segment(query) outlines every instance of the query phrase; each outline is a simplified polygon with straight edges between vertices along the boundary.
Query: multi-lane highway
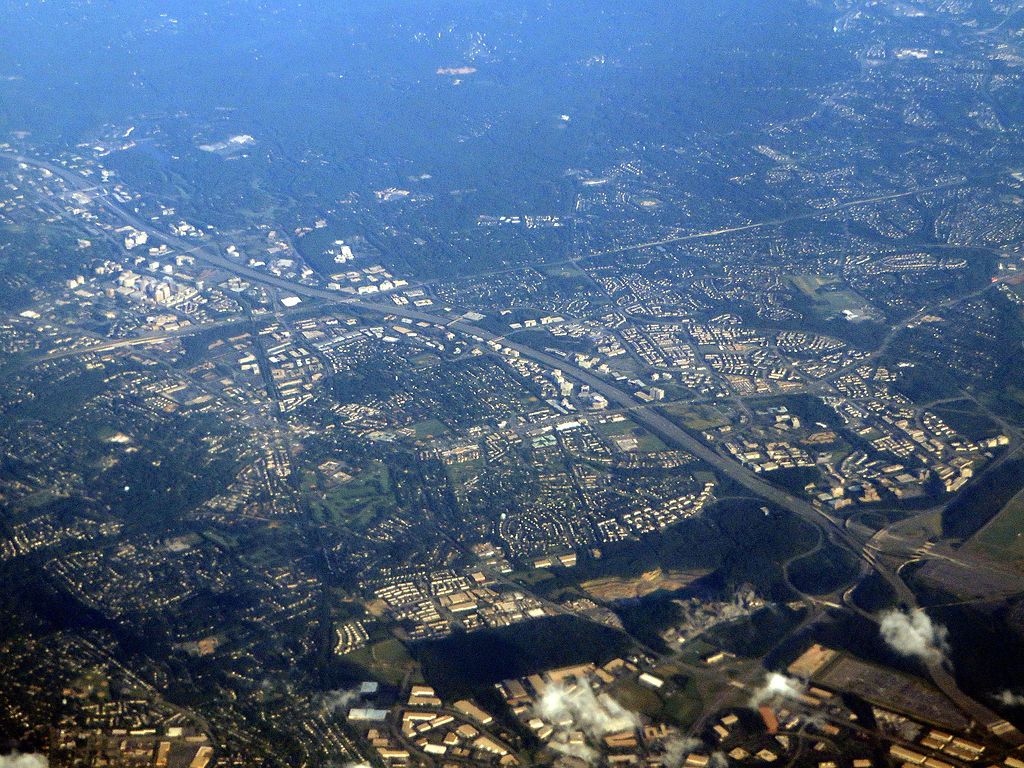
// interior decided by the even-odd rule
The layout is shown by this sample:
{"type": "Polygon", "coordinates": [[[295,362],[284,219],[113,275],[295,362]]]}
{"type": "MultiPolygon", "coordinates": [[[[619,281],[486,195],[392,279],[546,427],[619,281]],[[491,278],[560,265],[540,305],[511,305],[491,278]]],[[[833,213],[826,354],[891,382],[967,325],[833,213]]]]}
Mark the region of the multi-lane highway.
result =
{"type": "MultiPolygon", "coordinates": [[[[382,315],[390,315],[447,327],[486,342],[496,342],[548,368],[558,370],[602,395],[618,407],[632,410],[633,418],[669,444],[689,452],[752,493],[820,528],[828,540],[854,554],[866,568],[875,571],[891,586],[901,603],[909,609],[918,608],[916,597],[897,572],[883,564],[841,521],[809,503],[771,484],[739,464],[719,454],[653,408],[645,408],[629,393],[562,358],[495,334],[463,318],[396,305],[374,303],[318,287],[301,284],[254,269],[227,258],[212,247],[180,238],[161,230],[121,206],[108,195],[97,195],[94,201],[122,222],[148,234],[151,239],[192,255],[198,260],[258,283],[292,294],[382,315]]],[[[989,727],[1002,719],[961,691],[952,675],[940,661],[927,664],[932,681],[964,711],[980,723],[989,727]]],[[[77,192],[95,188],[95,183],[66,168],[44,161],[19,155],[0,153],[1,157],[49,171],[77,192]]],[[[135,343],[150,343],[153,339],[121,340],[105,345],[106,350],[135,343]]],[[[89,351],[104,351],[104,345],[97,345],[89,351]]]]}

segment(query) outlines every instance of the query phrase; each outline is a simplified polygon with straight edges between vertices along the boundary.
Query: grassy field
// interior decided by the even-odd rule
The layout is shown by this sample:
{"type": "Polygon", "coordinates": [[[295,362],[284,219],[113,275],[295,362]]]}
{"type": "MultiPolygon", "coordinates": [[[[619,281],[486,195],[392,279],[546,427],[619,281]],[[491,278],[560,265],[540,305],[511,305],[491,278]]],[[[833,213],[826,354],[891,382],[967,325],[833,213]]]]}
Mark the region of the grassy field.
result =
{"type": "Polygon", "coordinates": [[[414,672],[414,682],[423,682],[417,670],[418,664],[409,655],[404,645],[395,639],[389,639],[360,649],[348,654],[344,658],[354,664],[365,669],[375,677],[393,685],[399,685],[407,673],[414,672]]]}
{"type": "Polygon", "coordinates": [[[640,713],[652,718],[658,717],[662,712],[664,705],[662,698],[653,690],[631,679],[624,679],[615,683],[609,692],[613,698],[628,710],[640,713]]]}
{"type": "Polygon", "coordinates": [[[590,662],[602,664],[613,658],[629,655],[634,649],[632,640],[618,630],[572,616],[556,616],[518,623],[513,626],[481,630],[468,633],[457,633],[445,638],[409,643],[409,653],[421,664],[423,675],[444,699],[476,694],[484,689],[493,690],[493,684],[504,679],[521,677],[554,668],[590,662]]]}
{"type": "Polygon", "coordinates": [[[342,524],[361,529],[369,525],[380,512],[393,508],[396,503],[390,485],[388,471],[382,463],[375,462],[351,481],[327,492],[322,500],[316,503],[319,516],[326,521],[342,524]]]}
{"type": "Polygon", "coordinates": [[[594,428],[601,434],[609,437],[628,434],[636,427],[636,424],[627,418],[620,421],[607,421],[603,423],[593,423],[594,428]]]}
{"type": "Polygon", "coordinates": [[[680,727],[689,727],[700,715],[703,708],[703,697],[694,679],[683,673],[682,669],[670,662],[655,669],[654,674],[663,679],[672,681],[671,687],[666,689],[667,693],[657,692],[632,680],[624,680],[616,683],[610,691],[611,695],[626,708],[653,718],[666,720],[680,727]]]}
{"type": "Polygon", "coordinates": [[[704,658],[716,652],[720,649],[702,637],[697,637],[687,642],[683,647],[678,657],[680,661],[693,666],[699,666],[704,664],[704,658]]]}
{"type": "Polygon", "coordinates": [[[576,278],[586,279],[586,274],[581,270],[575,267],[563,264],[555,264],[545,265],[541,264],[538,271],[549,277],[576,278]]]}
{"type": "Polygon", "coordinates": [[[667,413],[678,418],[688,430],[705,431],[726,425],[730,423],[728,416],[715,406],[678,404],[666,405],[663,410],[667,413]]]}
{"type": "Polygon", "coordinates": [[[691,678],[681,692],[666,698],[662,714],[666,719],[680,727],[686,728],[693,724],[701,714],[704,705],[701,695],[691,678]]]}
{"type": "Polygon", "coordinates": [[[981,529],[969,542],[968,549],[1003,561],[1017,562],[1024,559],[1024,490],[1012,498],[989,524],[981,529]]]}
{"type": "Polygon", "coordinates": [[[413,427],[417,438],[422,439],[427,439],[440,436],[448,432],[447,427],[436,419],[431,419],[416,423],[413,427]]]}
{"type": "Polygon", "coordinates": [[[609,422],[602,424],[595,424],[596,431],[609,438],[630,437],[637,439],[637,450],[641,452],[654,452],[666,450],[667,446],[655,435],[638,426],[628,419],[620,422],[609,422]]]}
{"type": "Polygon", "coordinates": [[[791,281],[796,288],[816,302],[823,304],[830,313],[837,313],[847,310],[855,311],[870,309],[870,305],[865,299],[855,292],[849,289],[837,290],[822,290],[836,281],[812,275],[797,275],[790,277],[791,281]]]}
{"type": "Polygon", "coordinates": [[[638,428],[632,435],[638,439],[638,450],[641,452],[657,452],[667,450],[667,447],[663,441],[655,435],[642,429],[638,428]]]}
{"type": "MultiPolygon", "coordinates": [[[[942,519],[943,534],[948,537],[963,539],[966,543],[987,527],[992,527],[997,531],[1004,527],[992,525],[1015,500],[1019,499],[1024,491],[1024,459],[1012,458],[984,474],[964,490],[943,510],[942,519]]],[[[989,537],[998,535],[992,532],[989,537]]]]}
{"type": "Polygon", "coordinates": [[[217,531],[210,529],[202,531],[202,536],[227,551],[233,550],[237,548],[239,544],[239,540],[233,536],[217,531]]]}
{"type": "Polygon", "coordinates": [[[433,353],[429,353],[425,352],[412,357],[410,361],[415,368],[422,368],[431,367],[437,365],[442,360],[439,356],[433,353]]]}
{"type": "Polygon", "coordinates": [[[803,293],[814,298],[818,290],[833,281],[832,280],[813,275],[794,275],[790,277],[791,282],[803,293]]]}

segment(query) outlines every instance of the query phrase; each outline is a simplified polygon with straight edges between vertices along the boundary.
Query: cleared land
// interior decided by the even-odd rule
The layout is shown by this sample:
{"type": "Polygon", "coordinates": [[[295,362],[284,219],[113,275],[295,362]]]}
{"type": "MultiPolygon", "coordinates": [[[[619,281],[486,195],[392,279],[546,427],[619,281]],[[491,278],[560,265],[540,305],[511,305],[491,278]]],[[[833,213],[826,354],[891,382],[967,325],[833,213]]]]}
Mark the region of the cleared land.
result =
{"type": "Polygon", "coordinates": [[[1019,563],[1024,560],[1024,491],[1021,491],[1011,499],[995,517],[973,537],[967,546],[968,550],[1005,562],[1019,563]]]}

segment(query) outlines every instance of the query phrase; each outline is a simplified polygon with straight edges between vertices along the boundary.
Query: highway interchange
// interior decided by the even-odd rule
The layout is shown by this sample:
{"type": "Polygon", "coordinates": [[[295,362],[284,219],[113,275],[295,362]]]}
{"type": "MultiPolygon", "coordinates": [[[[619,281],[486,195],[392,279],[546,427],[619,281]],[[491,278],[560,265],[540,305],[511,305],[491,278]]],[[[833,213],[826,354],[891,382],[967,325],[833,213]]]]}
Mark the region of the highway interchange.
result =
{"type": "MultiPolygon", "coordinates": [[[[295,295],[345,307],[353,310],[441,325],[485,343],[493,341],[547,368],[558,370],[604,396],[613,406],[630,411],[634,419],[669,445],[687,451],[751,493],[795,515],[820,529],[825,539],[858,557],[862,576],[874,571],[891,587],[902,606],[911,611],[920,608],[917,597],[901,576],[899,568],[906,560],[897,559],[907,548],[905,541],[877,534],[868,542],[838,518],[768,482],[731,459],[722,456],[657,411],[643,405],[628,392],[562,358],[493,333],[462,317],[388,304],[380,304],[287,280],[240,264],[215,251],[160,230],[116,202],[110,195],[99,194],[94,181],[53,163],[20,155],[0,153],[0,157],[50,172],[63,180],[73,191],[92,191],[95,202],[122,222],[148,234],[150,238],[207,264],[251,281],[295,295]],[[900,564],[894,567],[886,561],[894,559],[900,564]]],[[[927,663],[927,670],[934,684],[976,721],[989,729],[1002,721],[1001,717],[960,690],[950,669],[941,660],[927,663]]],[[[84,353],[97,353],[128,346],[150,344],[216,327],[208,325],[114,341],[99,341],[94,345],[55,353],[51,358],[84,353]]],[[[850,600],[851,589],[843,589],[836,595],[820,596],[802,595],[816,616],[826,608],[850,609],[875,622],[880,619],[863,611],[850,600]]],[[[941,307],[923,308],[891,331],[883,347],[915,318],[941,307]]],[[[735,230],[725,229],[681,238],[714,236],[735,230]]],[[[1020,435],[1014,432],[1012,452],[1019,450],[1020,435]]],[[[241,321],[230,320],[215,324],[227,326],[241,321]]],[[[832,209],[805,215],[824,216],[832,209]]],[[[656,244],[639,244],[633,249],[642,249],[656,244]]],[[[773,221],[755,226],[772,226],[773,221]]]]}

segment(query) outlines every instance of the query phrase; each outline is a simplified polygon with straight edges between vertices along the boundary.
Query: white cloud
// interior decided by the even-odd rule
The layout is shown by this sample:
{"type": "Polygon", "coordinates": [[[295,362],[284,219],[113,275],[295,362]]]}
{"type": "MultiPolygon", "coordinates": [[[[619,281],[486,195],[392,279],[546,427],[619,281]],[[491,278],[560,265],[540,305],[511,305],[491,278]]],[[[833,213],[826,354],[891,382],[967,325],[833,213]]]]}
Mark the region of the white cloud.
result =
{"type": "Polygon", "coordinates": [[[640,724],[636,714],[627,710],[607,694],[595,695],[588,681],[581,679],[569,683],[553,684],[545,689],[534,709],[536,715],[556,728],[556,732],[548,745],[554,750],[583,760],[592,764],[599,758],[596,750],[572,737],[572,733],[582,733],[596,740],[607,734],[637,729],[640,724]]]}
{"type": "Polygon", "coordinates": [[[323,712],[328,713],[332,713],[347,709],[352,704],[359,700],[360,696],[357,691],[351,691],[335,690],[323,694],[320,701],[320,705],[323,712]]]}
{"type": "Polygon", "coordinates": [[[1024,694],[1019,693],[1006,689],[992,696],[993,700],[1002,705],[1008,707],[1024,707],[1024,694]]]}
{"type": "Polygon", "coordinates": [[[546,688],[537,705],[536,712],[543,719],[553,724],[582,731],[595,738],[599,738],[607,734],[635,729],[640,725],[636,714],[625,709],[616,701],[606,694],[597,697],[586,680],[567,685],[551,685],[546,688]]]}
{"type": "Polygon", "coordinates": [[[944,662],[950,650],[948,639],[948,630],[943,626],[932,621],[922,609],[909,612],[892,610],[883,615],[880,625],[880,631],[883,638],[888,645],[902,655],[919,659],[928,662],[944,662]]]}
{"type": "Polygon", "coordinates": [[[801,680],[776,672],[771,672],[767,676],[762,686],[753,693],[750,702],[750,707],[756,707],[769,700],[777,697],[786,698],[797,698],[805,692],[806,686],[801,680]]]}
{"type": "Polygon", "coordinates": [[[38,754],[20,754],[16,752],[9,755],[0,756],[0,768],[47,768],[48,764],[48,760],[44,755],[38,754]]]}

